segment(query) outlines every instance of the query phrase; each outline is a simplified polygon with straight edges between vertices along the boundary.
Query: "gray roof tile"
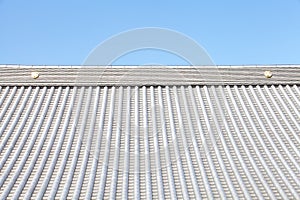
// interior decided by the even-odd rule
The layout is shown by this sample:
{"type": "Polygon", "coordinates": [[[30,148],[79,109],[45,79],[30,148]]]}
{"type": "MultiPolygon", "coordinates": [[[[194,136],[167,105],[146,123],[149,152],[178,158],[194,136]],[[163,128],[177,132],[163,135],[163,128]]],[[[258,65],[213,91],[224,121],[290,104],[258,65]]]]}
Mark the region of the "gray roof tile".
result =
{"type": "MultiPolygon", "coordinates": [[[[76,85],[35,85],[13,86],[13,81],[8,87],[5,83],[0,88],[0,198],[21,199],[49,197],[58,199],[63,198],[75,199],[80,198],[157,199],[184,198],[197,199],[204,198],[269,199],[281,198],[288,199],[300,199],[300,123],[300,89],[298,84],[253,84],[207,85],[197,84],[137,86],[122,84],[113,86],[97,85],[80,86],[76,85]]],[[[299,73],[292,76],[299,77],[299,73]]]]}

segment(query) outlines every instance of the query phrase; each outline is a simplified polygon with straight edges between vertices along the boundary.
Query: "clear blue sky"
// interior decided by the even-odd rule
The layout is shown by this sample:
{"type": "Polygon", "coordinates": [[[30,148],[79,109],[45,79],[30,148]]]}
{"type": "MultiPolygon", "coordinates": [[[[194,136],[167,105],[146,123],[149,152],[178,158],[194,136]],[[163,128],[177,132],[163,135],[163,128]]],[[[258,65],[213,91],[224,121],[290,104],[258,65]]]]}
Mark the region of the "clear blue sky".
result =
{"type": "MultiPolygon", "coordinates": [[[[60,1],[56,0],[46,1],[32,0],[28,1],[12,0],[0,0],[0,64],[9,64],[48,65],[79,65],[83,63],[89,52],[106,39],[121,32],[135,28],[150,27],[158,27],[171,29],[182,33],[192,38],[205,48],[213,60],[217,65],[266,64],[300,64],[300,0],[264,0],[240,1],[236,0],[218,1],[148,1],[109,1],[105,2],[99,1],[60,1]]],[[[183,60],[169,53],[152,50],[147,50],[140,52],[134,52],[117,60],[114,64],[186,64],[183,60]]]]}

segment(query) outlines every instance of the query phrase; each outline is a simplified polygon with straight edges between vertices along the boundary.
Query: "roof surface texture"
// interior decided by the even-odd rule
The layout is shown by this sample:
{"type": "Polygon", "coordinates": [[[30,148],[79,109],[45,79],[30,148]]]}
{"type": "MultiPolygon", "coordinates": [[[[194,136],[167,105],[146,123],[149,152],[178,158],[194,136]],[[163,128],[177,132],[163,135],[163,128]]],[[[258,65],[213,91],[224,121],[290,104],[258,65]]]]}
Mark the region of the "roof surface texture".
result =
{"type": "Polygon", "coordinates": [[[218,198],[251,199],[300,199],[300,66],[229,67],[141,67],[90,67],[52,67],[2,66],[0,84],[0,199],[38,199],[42,198],[61,199],[127,199],[208,199],[218,198]],[[270,70],[273,78],[266,78],[264,72],[270,70]]]}

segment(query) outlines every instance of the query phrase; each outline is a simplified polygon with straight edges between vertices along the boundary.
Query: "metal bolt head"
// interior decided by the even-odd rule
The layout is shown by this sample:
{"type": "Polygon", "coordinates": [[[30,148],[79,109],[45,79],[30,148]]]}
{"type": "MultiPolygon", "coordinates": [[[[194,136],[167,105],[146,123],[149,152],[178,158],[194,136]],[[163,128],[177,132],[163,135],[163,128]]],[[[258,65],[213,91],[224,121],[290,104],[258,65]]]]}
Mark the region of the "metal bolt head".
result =
{"type": "Polygon", "coordinates": [[[37,72],[32,72],[31,75],[32,78],[35,79],[39,78],[39,75],[41,75],[37,72]]]}
{"type": "Polygon", "coordinates": [[[264,74],[266,78],[271,78],[273,75],[271,71],[265,71],[264,74]]]}

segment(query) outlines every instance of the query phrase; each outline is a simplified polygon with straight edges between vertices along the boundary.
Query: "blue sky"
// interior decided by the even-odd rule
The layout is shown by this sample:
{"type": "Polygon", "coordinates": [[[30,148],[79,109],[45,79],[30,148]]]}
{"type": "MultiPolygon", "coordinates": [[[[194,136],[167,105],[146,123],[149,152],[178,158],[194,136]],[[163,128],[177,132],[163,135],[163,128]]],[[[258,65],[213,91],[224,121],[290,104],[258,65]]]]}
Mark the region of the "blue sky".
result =
{"type": "MultiPolygon", "coordinates": [[[[215,64],[221,65],[272,64],[300,64],[300,0],[291,0],[239,1],[235,0],[221,1],[151,1],[146,2],[138,1],[60,1],[56,0],[48,1],[36,1],[0,0],[0,64],[54,65],[78,65],[82,64],[91,51],[99,44],[115,34],[133,29],[147,27],[156,27],[165,28],[177,31],[193,39],[208,52],[215,64]]],[[[113,63],[117,65],[144,64],[163,64],[174,65],[186,64],[185,60],[166,52],[148,49],[130,53],[121,57],[113,63]]]]}

